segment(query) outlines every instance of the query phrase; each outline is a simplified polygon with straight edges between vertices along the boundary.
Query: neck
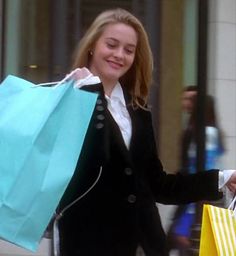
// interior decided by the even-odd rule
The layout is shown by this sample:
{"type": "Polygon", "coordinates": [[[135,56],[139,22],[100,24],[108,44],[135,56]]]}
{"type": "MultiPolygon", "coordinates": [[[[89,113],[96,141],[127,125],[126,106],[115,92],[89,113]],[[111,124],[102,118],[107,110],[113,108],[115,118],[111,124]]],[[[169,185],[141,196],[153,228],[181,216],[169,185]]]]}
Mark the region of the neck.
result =
{"type": "Polygon", "coordinates": [[[114,88],[118,82],[118,80],[116,81],[110,81],[103,79],[100,77],[101,81],[102,82],[105,94],[110,97],[111,94],[114,88]]]}
{"type": "Polygon", "coordinates": [[[102,81],[103,86],[105,94],[106,95],[110,97],[111,94],[116,84],[107,84],[102,81]]]}

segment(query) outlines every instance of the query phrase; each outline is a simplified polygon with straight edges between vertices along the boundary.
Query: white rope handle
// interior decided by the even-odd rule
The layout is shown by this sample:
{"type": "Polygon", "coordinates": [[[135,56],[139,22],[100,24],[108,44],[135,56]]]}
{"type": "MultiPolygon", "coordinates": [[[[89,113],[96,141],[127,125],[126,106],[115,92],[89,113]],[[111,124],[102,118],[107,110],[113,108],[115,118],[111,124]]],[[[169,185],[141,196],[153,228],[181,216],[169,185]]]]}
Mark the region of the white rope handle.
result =
{"type": "Polygon", "coordinates": [[[55,85],[59,83],[61,81],[54,81],[56,82],[52,82],[40,83],[32,86],[32,88],[43,86],[50,85],[55,85]]]}
{"type": "Polygon", "coordinates": [[[234,199],[233,199],[228,207],[229,210],[233,210],[234,212],[235,209],[236,197],[235,195],[234,199]]]}
{"type": "Polygon", "coordinates": [[[228,209],[233,211],[232,216],[234,216],[236,219],[236,206],[235,208],[236,204],[236,197],[234,194],[234,197],[230,204],[229,203],[228,209]]]}
{"type": "Polygon", "coordinates": [[[53,237],[52,241],[53,241],[52,245],[53,247],[52,249],[54,254],[52,255],[57,256],[61,256],[60,251],[60,240],[58,223],[61,218],[63,217],[65,212],[72,206],[84,197],[95,187],[99,180],[101,176],[103,167],[101,166],[100,165],[99,173],[95,181],[94,182],[83,194],[73,201],[68,205],[59,213],[55,215],[55,218],[53,224],[53,237]]]}
{"type": "Polygon", "coordinates": [[[53,88],[57,88],[57,87],[71,79],[75,80],[74,88],[79,88],[84,85],[87,84],[93,84],[100,83],[100,79],[96,76],[95,76],[86,68],[76,68],[76,69],[72,71],[63,78],[62,80],[53,82],[40,83],[32,86],[33,88],[41,86],[54,85],[53,88]]]}
{"type": "Polygon", "coordinates": [[[65,78],[58,82],[55,87],[57,87],[64,83],[74,76],[76,72],[79,72],[77,71],[81,69],[79,69],[78,68],[74,70],[70,73],[65,76],[65,78]]]}
{"type": "Polygon", "coordinates": [[[63,79],[59,81],[49,82],[44,83],[40,83],[32,87],[36,87],[50,85],[55,85],[55,88],[59,86],[70,79],[77,71],[79,69],[77,69],[73,70],[69,75],[68,73],[63,79]]]}

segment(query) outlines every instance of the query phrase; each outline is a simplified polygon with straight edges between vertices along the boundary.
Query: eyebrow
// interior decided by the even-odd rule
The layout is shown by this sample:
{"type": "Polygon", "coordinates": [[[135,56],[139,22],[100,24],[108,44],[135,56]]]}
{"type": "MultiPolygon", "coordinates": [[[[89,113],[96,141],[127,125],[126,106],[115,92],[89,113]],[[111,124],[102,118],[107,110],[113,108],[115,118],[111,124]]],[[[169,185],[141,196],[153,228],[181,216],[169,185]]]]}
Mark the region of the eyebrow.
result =
{"type": "MultiPolygon", "coordinates": [[[[111,37],[108,37],[104,39],[112,40],[116,42],[119,42],[119,40],[115,38],[111,37]]],[[[137,44],[126,44],[130,47],[134,47],[135,49],[136,45],[137,44]]]]}

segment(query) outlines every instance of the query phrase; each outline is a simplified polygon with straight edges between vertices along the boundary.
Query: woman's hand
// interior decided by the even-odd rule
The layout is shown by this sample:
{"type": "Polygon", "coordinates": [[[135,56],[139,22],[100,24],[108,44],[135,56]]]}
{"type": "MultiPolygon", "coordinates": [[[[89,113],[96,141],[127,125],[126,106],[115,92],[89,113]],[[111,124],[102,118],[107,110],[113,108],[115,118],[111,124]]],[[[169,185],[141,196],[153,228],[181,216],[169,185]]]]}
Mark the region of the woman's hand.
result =
{"type": "Polygon", "coordinates": [[[227,183],[226,182],[226,186],[230,189],[229,190],[234,193],[236,192],[236,169],[232,174],[227,183]]]}
{"type": "Polygon", "coordinates": [[[78,68],[72,71],[69,75],[71,75],[73,79],[77,81],[78,80],[84,79],[87,78],[87,77],[92,75],[92,73],[85,67],[81,68],[78,68]]]}

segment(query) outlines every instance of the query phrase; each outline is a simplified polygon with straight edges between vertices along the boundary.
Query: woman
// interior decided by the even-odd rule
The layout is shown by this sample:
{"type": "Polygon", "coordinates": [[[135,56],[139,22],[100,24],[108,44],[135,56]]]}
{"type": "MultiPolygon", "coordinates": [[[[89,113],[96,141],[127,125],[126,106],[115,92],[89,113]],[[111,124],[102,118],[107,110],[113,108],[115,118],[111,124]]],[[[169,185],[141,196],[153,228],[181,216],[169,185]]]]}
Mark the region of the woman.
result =
{"type": "MultiPolygon", "coordinates": [[[[214,99],[211,95],[206,95],[205,114],[205,137],[206,142],[205,149],[205,169],[217,169],[221,167],[219,161],[221,157],[224,152],[222,133],[218,125],[215,107],[214,99]]],[[[196,122],[197,118],[197,103],[196,105],[197,96],[195,96],[194,101],[194,107],[193,112],[190,118],[188,128],[185,133],[187,138],[185,141],[186,145],[184,146],[188,149],[187,156],[187,168],[189,172],[195,172],[196,164],[197,153],[196,146],[196,132],[197,126],[196,122]]]]}
{"type": "MultiPolygon", "coordinates": [[[[205,114],[205,161],[205,169],[219,169],[221,166],[220,160],[224,152],[224,150],[221,131],[218,125],[213,96],[206,95],[205,114]]],[[[195,221],[195,204],[194,203],[187,205],[182,205],[178,207],[174,215],[174,220],[172,224],[168,233],[169,244],[168,244],[170,248],[178,248],[181,255],[189,255],[188,251],[191,246],[190,238],[191,234],[191,228],[195,221]]],[[[192,95],[188,105],[191,114],[187,127],[184,131],[182,139],[183,145],[182,168],[182,172],[189,173],[196,173],[197,157],[197,144],[196,146],[197,137],[196,133],[197,127],[197,122],[196,124],[197,116],[197,93],[194,94],[196,95],[192,95]]],[[[221,200],[216,202],[220,206],[221,200]]]]}
{"type": "MultiPolygon", "coordinates": [[[[121,9],[116,9],[103,12],[97,17],[80,42],[76,55],[74,68],[86,67],[96,76],[100,78],[101,84],[85,86],[81,89],[99,92],[99,97],[78,163],[75,173],[66,191],[58,209],[61,213],[59,223],[60,245],[61,255],[66,256],[84,255],[89,256],[111,256],[115,255],[129,256],[136,255],[137,248],[141,248],[147,256],[166,255],[166,239],[155,202],[170,204],[187,203],[199,200],[215,200],[223,196],[218,190],[218,169],[189,176],[173,175],[168,175],[164,172],[160,161],[157,156],[150,111],[147,109],[146,102],[150,84],[153,64],[152,56],[147,36],[142,24],[130,13],[121,9]],[[70,204],[76,198],[80,200],[70,204]]],[[[231,182],[232,187],[236,184],[231,182]]]]}

